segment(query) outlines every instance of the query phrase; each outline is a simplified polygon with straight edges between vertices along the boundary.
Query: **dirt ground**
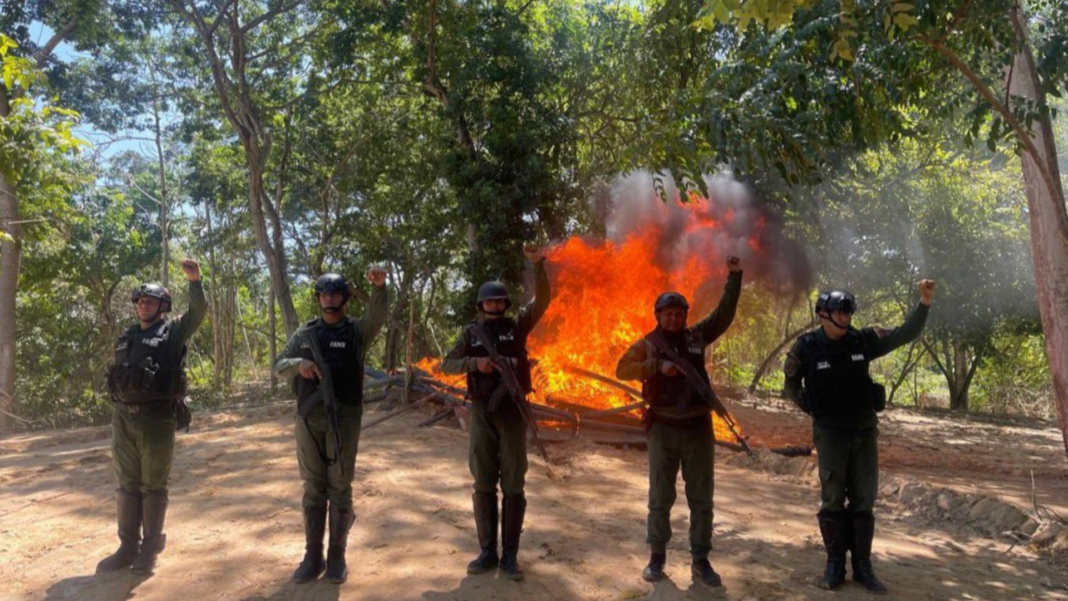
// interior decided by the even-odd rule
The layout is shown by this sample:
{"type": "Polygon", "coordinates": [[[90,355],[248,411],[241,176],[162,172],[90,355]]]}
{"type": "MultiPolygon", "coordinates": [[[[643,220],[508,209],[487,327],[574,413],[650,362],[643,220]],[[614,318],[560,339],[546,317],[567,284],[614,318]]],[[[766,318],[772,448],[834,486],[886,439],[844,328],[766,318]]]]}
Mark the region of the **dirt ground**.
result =
{"type": "MultiPolygon", "coordinates": [[[[354,492],[358,519],[350,541],[350,580],[339,588],[324,581],[298,586],[288,581],[303,546],[291,407],[278,405],[197,416],[193,432],[179,434],[167,526],[168,546],[153,577],[141,578],[125,573],[95,576],[95,563],[116,547],[108,428],[92,428],[0,438],[0,599],[9,600],[379,600],[626,600],[728,599],[735,600],[868,599],[868,595],[852,582],[833,594],[814,587],[823,562],[814,516],[819,494],[810,477],[782,476],[734,465],[729,451],[717,449],[714,563],[726,585],[715,591],[690,583],[686,547],[687,514],[681,490],[672,521],[676,535],[669,548],[668,580],[651,587],[639,578],[647,557],[644,536],[647,484],[645,452],[576,441],[551,446],[554,459],[561,462],[550,479],[544,462],[532,454],[528,485],[529,511],[520,558],[528,578],[520,584],[490,575],[466,576],[464,569],[477,547],[471,515],[465,433],[450,424],[418,429],[426,414],[412,411],[365,432],[361,445],[354,492]]],[[[994,423],[890,411],[884,420],[881,450],[885,473],[1031,505],[1031,469],[1038,502],[1068,517],[1068,466],[1057,430],[1047,425],[994,423]]],[[[875,566],[895,599],[969,600],[1036,599],[1068,600],[1068,570],[1026,548],[984,536],[952,524],[934,524],[891,506],[880,507],[875,566]]],[[[732,405],[755,444],[805,444],[811,436],[804,418],[766,400],[732,405]]]]}

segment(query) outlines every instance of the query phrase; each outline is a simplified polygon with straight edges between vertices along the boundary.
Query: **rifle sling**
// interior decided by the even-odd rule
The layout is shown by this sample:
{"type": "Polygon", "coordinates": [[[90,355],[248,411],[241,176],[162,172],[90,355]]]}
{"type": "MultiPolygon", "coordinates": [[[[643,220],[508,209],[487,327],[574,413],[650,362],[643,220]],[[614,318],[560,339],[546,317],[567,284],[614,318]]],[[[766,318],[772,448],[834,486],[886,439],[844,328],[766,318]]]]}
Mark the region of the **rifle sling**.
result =
{"type": "MultiPolygon", "coordinates": [[[[688,383],[701,397],[710,408],[718,413],[722,413],[721,409],[722,405],[714,391],[709,384],[702,379],[693,366],[668,344],[661,331],[657,330],[646,338],[673,362],[686,378],[688,383]]],[[[679,401],[681,409],[687,399],[683,398],[679,401]]]]}

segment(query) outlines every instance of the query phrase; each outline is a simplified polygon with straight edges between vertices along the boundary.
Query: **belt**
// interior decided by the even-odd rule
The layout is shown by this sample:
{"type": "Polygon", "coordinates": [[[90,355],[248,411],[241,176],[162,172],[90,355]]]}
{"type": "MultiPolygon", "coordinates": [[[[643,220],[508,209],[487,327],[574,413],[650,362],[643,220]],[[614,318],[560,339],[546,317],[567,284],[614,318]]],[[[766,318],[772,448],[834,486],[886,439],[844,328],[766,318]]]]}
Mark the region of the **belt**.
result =
{"type": "Polygon", "coordinates": [[[655,410],[648,410],[650,425],[653,421],[662,423],[673,428],[686,429],[690,429],[702,427],[707,427],[711,425],[711,414],[709,413],[687,418],[677,418],[665,416],[662,414],[656,413],[655,410]]]}
{"type": "Polygon", "coordinates": [[[174,401],[170,399],[162,399],[164,400],[153,401],[142,403],[133,403],[115,402],[114,405],[117,410],[131,415],[157,413],[163,412],[159,410],[173,406],[174,401]]]}

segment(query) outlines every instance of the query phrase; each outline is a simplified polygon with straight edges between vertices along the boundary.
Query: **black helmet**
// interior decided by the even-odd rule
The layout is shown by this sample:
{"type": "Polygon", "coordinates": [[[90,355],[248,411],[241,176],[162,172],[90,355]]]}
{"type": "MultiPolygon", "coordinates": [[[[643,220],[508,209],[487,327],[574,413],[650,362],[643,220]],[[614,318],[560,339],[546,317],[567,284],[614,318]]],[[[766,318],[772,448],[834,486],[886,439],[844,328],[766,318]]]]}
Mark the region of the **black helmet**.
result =
{"type": "Polygon", "coordinates": [[[314,293],[317,296],[322,293],[341,293],[347,302],[350,296],[348,281],[344,276],[336,273],[326,273],[319,277],[315,284],[314,293]]]}
{"type": "Polygon", "coordinates": [[[855,298],[850,292],[842,290],[833,289],[822,291],[819,295],[815,307],[815,312],[819,314],[824,311],[839,311],[845,313],[852,314],[856,312],[857,308],[857,304],[855,298]]]}
{"type": "Polygon", "coordinates": [[[484,283],[479,289],[476,305],[480,310],[482,307],[482,303],[487,300],[498,299],[502,299],[506,301],[506,309],[512,305],[507,287],[503,282],[494,280],[484,283]]]}
{"type": "Polygon", "coordinates": [[[133,291],[131,300],[135,305],[141,297],[150,297],[159,299],[161,303],[159,313],[166,313],[171,311],[172,305],[172,297],[168,290],[162,285],[158,283],[145,283],[133,291]]]}
{"type": "Polygon", "coordinates": [[[679,293],[675,292],[667,292],[660,295],[656,300],[654,307],[654,312],[658,313],[663,310],[676,307],[688,311],[690,307],[685,297],[679,293]]]}

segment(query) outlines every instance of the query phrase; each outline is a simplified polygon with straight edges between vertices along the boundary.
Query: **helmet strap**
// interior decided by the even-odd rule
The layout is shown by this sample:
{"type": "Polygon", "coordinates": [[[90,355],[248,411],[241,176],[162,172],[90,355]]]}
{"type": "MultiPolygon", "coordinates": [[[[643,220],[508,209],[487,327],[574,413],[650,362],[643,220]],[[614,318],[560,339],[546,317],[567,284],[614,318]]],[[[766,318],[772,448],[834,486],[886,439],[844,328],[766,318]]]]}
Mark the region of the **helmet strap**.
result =
{"type": "Polygon", "coordinates": [[[495,312],[487,311],[484,307],[484,301],[479,303],[479,308],[478,306],[480,312],[487,316],[494,317],[501,317],[505,315],[507,309],[504,311],[495,312]]]}
{"type": "MultiPolygon", "coordinates": [[[[336,307],[323,307],[320,303],[320,310],[325,313],[331,314],[335,314],[344,311],[349,298],[346,293],[343,297],[343,301],[340,306],[336,307]]],[[[318,303],[320,297],[320,293],[316,293],[316,299],[318,303]]]]}
{"type": "Polygon", "coordinates": [[[826,314],[821,314],[820,316],[825,318],[829,321],[836,327],[839,329],[846,331],[849,329],[849,326],[840,324],[835,320],[830,311],[827,311],[826,314]]]}

